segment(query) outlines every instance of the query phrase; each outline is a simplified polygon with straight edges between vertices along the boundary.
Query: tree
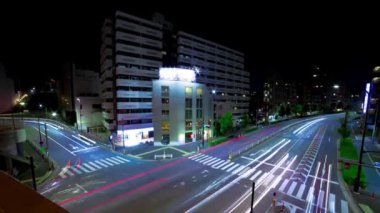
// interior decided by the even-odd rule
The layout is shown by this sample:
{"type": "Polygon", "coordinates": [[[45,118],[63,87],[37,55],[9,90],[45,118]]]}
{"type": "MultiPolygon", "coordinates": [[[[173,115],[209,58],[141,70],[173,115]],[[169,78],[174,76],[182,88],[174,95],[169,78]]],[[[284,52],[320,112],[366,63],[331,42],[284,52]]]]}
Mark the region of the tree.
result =
{"type": "Polygon", "coordinates": [[[301,114],[303,110],[303,109],[302,105],[298,104],[295,104],[292,109],[292,111],[296,116],[301,114]]]}
{"type": "Polygon", "coordinates": [[[279,111],[279,116],[283,117],[286,113],[284,105],[281,104],[279,111]]]}
{"type": "Polygon", "coordinates": [[[222,135],[221,134],[221,125],[219,121],[215,121],[214,126],[215,137],[216,136],[222,135]]]}
{"type": "Polygon", "coordinates": [[[227,112],[221,117],[220,122],[220,130],[221,134],[225,134],[227,132],[232,129],[233,125],[232,114],[231,112],[227,112]]]}
{"type": "Polygon", "coordinates": [[[289,104],[286,105],[285,113],[287,116],[291,115],[291,108],[289,104]]]}
{"type": "Polygon", "coordinates": [[[249,122],[248,117],[248,115],[242,115],[244,116],[240,117],[241,121],[240,124],[241,128],[243,128],[247,127],[249,122]]]}

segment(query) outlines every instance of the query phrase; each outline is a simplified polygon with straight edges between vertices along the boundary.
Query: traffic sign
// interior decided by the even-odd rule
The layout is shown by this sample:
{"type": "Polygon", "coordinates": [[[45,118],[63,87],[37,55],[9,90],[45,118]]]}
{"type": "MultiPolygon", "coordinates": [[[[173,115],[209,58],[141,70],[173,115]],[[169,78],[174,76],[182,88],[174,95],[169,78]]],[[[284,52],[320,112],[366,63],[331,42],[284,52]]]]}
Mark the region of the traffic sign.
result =
{"type": "Polygon", "coordinates": [[[375,167],[380,169],[380,162],[375,162],[374,165],[375,167]]]}

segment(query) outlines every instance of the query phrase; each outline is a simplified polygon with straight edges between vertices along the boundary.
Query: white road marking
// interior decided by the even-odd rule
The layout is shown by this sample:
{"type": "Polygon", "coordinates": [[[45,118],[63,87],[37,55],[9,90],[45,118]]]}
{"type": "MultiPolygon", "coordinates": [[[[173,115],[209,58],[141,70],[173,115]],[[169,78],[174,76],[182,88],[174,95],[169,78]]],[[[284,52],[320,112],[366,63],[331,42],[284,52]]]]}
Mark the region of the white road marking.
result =
{"type": "Polygon", "coordinates": [[[329,213],[335,213],[335,194],[331,193],[329,195],[329,213]]]}
{"type": "Polygon", "coordinates": [[[263,181],[264,177],[265,179],[268,174],[268,173],[265,172],[256,182],[259,184],[263,181]]]}
{"type": "Polygon", "coordinates": [[[74,176],[74,172],[73,174],[68,168],[65,173],[71,175],[69,176],[74,176]]]}
{"type": "Polygon", "coordinates": [[[111,166],[115,165],[110,162],[103,159],[100,159],[100,161],[111,166]]]}
{"type": "Polygon", "coordinates": [[[211,165],[217,162],[218,162],[222,160],[217,158],[211,161],[204,165],[211,165]]]}
{"type": "Polygon", "coordinates": [[[287,192],[287,194],[293,195],[292,194],[293,192],[297,184],[298,183],[293,181],[290,187],[287,192]]]}
{"type": "Polygon", "coordinates": [[[324,208],[323,204],[324,196],[325,192],[322,190],[320,190],[318,195],[317,206],[320,208],[324,208]]]}
{"type": "Polygon", "coordinates": [[[211,158],[207,160],[202,162],[202,164],[204,164],[208,163],[217,159],[218,158],[211,157],[213,158],[211,158]]]}
{"type": "Polygon", "coordinates": [[[201,160],[197,162],[202,163],[209,160],[213,158],[214,157],[209,156],[205,156],[207,157],[202,159],[203,160],[201,160]]]}
{"type": "Polygon", "coordinates": [[[76,168],[76,166],[72,166],[71,169],[72,171],[78,174],[82,174],[81,170],[80,172],[78,168],[80,167],[76,168]]]}
{"type": "Polygon", "coordinates": [[[341,212],[344,213],[348,213],[349,212],[348,209],[348,205],[346,201],[345,200],[341,200],[341,212]]]}
{"type": "MultiPolygon", "coordinates": [[[[48,137],[49,139],[64,149],[72,155],[75,156],[77,155],[75,154],[59,143],[49,136],[48,137]]],[[[36,127],[32,127],[37,131],[38,133],[38,129],[36,127]]],[[[41,130],[41,134],[46,135],[42,132],[41,130]]]]}
{"type": "Polygon", "coordinates": [[[87,193],[88,191],[84,189],[81,185],[77,184],[76,185],[77,187],[84,191],[84,193],[87,193]]]}
{"type": "Polygon", "coordinates": [[[97,160],[95,160],[96,163],[106,168],[109,166],[97,160]]]}
{"type": "Polygon", "coordinates": [[[229,172],[238,167],[239,165],[240,167],[240,164],[236,164],[234,165],[227,170],[225,171],[229,172]]]}
{"type": "Polygon", "coordinates": [[[204,159],[210,156],[204,155],[199,156],[201,157],[197,157],[193,159],[190,160],[199,161],[202,159],[204,159]]]}
{"type": "Polygon", "coordinates": [[[94,168],[86,163],[81,164],[92,171],[96,171],[97,169],[94,168]]]}
{"type": "Polygon", "coordinates": [[[121,160],[126,162],[130,162],[130,160],[124,158],[119,156],[117,156],[115,157],[121,160]]]}
{"type": "Polygon", "coordinates": [[[87,162],[90,164],[95,167],[99,169],[102,169],[102,167],[93,162],[87,162]]]}
{"type": "Polygon", "coordinates": [[[114,159],[109,158],[105,159],[103,159],[109,161],[118,165],[121,164],[119,162],[112,160],[114,159]]]}
{"type": "Polygon", "coordinates": [[[93,146],[95,147],[90,147],[78,150],[72,151],[75,153],[85,151],[87,151],[91,149],[99,148],[99,146],[93,146]]]}
{"type": "Polygon", "coordinates": [[[249,167],[245,167],[238,175],[240,176],[246,172],[251,168],[249,167]]]}
{"type": "Polygon", "coordinates": [[[301,199],[306,186],[305,184],[302,184],[299,189],[296,196],[297,198],[301,199]]]}
{"type": "Polygon", "coordinates": [[[247,167],[244,166],[240,166],[240,167],[236,169],[231,173],[236,174],[245,168],[247,167]]]}
{"type": "Polygon", "coordinates": [[[77,168],[85,172],[86,173],[92,172],[88,170],[82,166],[81,166],[77,168]]]}
{"type": "Polygon", "coordinates": [[[226,161],[222,160],[222,161],[217,163],[212,166],[212,168],[218,169],[224,165],[230,162],[228,161],[226,161]]]}
{"type": "Polygon", "coordinates": [[[285,179],[280,188],[279,187],[279,191],[285,192],[284,191],[284,190],[287,185],[289,181],[289,179],[285,179]]]}
{"type": "Polygon", "coordinates": [[[188,157],[188,159],[195,159],[197,157],[202,155],[202,153],[198,153],[198,154],[188,157]]]}
{"type": "Polygon", "coordinates": [[[123,161],[115,157],[112,157],[110,158],[120,163],[125,163],[125,161],[123,161]]]}
{"type": "Polygon", "coordinates": [[[252,181],[262,173],[262,171],[260,170],[256,172],[250,179],[252,181]]]}
{"type": "Polygon", "coordinates": [[[225,170],[226,169],[234,164],[234,162],[231,162],[222,168],[221,169],[221,170],[225,170]]]}

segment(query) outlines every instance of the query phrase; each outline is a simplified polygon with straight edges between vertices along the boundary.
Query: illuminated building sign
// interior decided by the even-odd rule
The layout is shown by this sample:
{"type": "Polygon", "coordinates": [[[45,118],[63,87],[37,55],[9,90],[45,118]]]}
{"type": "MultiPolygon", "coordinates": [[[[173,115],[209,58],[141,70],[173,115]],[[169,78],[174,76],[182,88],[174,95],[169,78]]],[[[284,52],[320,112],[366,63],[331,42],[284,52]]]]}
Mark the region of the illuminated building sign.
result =
{"type": "Polygon", "coordinates": [[[196,77],[195,71],[193,69],[175,68],[160,68],[159,72],[160,80],[180,81],[193,82],[195,81],[196,77]]]}
{"type": "Polygon", "coordinates": [[[363,107],[363,113],[366,113],[367,111],[368,100],[370,91],[370,83],[367,83],[366,86],[365,97],[363,107]]]}

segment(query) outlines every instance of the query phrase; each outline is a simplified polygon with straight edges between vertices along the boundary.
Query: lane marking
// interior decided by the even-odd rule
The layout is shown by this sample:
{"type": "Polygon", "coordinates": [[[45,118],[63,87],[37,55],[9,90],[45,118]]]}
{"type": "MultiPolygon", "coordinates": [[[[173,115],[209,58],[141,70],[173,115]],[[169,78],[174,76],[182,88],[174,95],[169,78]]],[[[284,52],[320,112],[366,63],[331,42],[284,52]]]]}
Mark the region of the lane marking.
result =
{"type": "Polygon", "coordinates": [[[202,162],[202,164],[206,164],[215,160],[217,160],[217,158],[213,157],[209,158],[209,159],[202,162]]]}
{"type": "Polygon", "coordinates": [[[289,179],[285,179],[280,188],[279,187],[279,191],[284,191],[284,190],[287,185],[289,181],[289,179]]]}
{"type": "Polygon", "coordinates": [[[222,168],[221,169],[221,170],[225,170],[226,169],[234,164],[234,162],[231,162],[222,168]]]}
{"type": "Polygon", "coordinates": [[[239,165],[240,167],[240,164],[236,164],[234,165],[227,170],[225,171],[229,172],[238,167],[239,165]]]}
{"type": "Polygon", "coordinates": [[[227,163],[229,162],[227,161],[223,160],[219,162],[213,165],[212,164],[212,168],[218,169],[227,163]]]}
{"type": "Polygon", "coordinates": [[[95,160],[94,162],[106,168],[109,166],[103,163],[98,160],[95,160]]]}
{"type": "Polygon", "coordinates": [[[256,172],[250,179],[252,181],[262,173],[262,171],[260,170],[256,172]]]}
{"type": "Polygon", "coordinates": [[[102,169],[102,167],[93,162],[88,162],[88,164],[90,164],[98,169],[102,169]]]}
{"type": "Polygon", "coordinates": [[[344,213],[348,213],[349,212],[348,209],[348,205],[346,201],[345,200],[341,200],[341,212],[344,213]]]}
{"type": "MultiPolygon", "coordinates": [[[[59,143],[49,136],[48,137],[49,139],[64,149],[72,155],[75,156],[77,155],[75,154],[71,151],[59,143]]],[[[32,127],[37,131],[38,133],[38,129],[36,127],[32,127]]],[[[41,134],[45,135],[42,131],[41,134]]]]}
{"type": "Polygon", "coordinates": [[[130,160],[124,158],[119,156],[117,156],[115,157],[121,160],[126,162],[130,162],[130,160]]]}
{"type": "Polygon", "coordinates": [[[125,163],[126,163],[126,162],[119,159],[115,157],[112,157],[110,158],[122,164],[125,163]]]}
{"type": "Polygon", "coordinates": [[[302,184],[297,193],[296,197],[300,199],[302,199],[302,196],[306,186],[305,184],[302,184]]]}
{"type": "Polygon", "coordinates": [[[297,183],[293,181],[290,187],[287,192],[287,194],[288,194],[292,195],[295,188],[297,184],[297,183]]]}
{"type": "Polygon", "coordinates": [[[110,166],[114,166],[114,164],[112,164],[112,163],[107,161],[103,159],[98,160],[104,163],[109,165],[110,166]]]}
{"type": "Polygon", "coordinates": [[[317,207],[322,208],[320,209],[324,209],[323,203],[324,197],[325,192],[322,190],[320,190],[318,197],[317,203],[317,207]]]}
{"type": "Polygon", "coordinates": [[[231,173],[236,174],[245,168],[247,167],[244,166],[240,166],[240,167],[236,169],[231,173]]]}
{"type": "Polygon", "coordinates": [[[89,173],[92,172],[88,170],[82,166],[80,166],[77,168],[85,172],[85,173],[89,173]]]}
{"type": "Polygon", "coordinates": [[[335,213],[335,194],[331,193],[329,195],[329,213],[335,213]]]}
{"type": "Polygon", "coordinates": [[[220,161],[222,161],[222,160],[217,158],[217,159],[214,160],[206,164],[207,165],[211,166],[212,165],[220,161]]]}
{"type": "Polygon", "coordinates": [[[96,169],[86,163],[81,164],[92,171],[96,171],[96,169]]]}
{"type": "Polygon", "coordinates": [[[83,148],[83,149],[72,151],[75,153],[85,151],[87,151],[91,149],[99,148],[99,146],[95,146],[93,147],[83,148]]]}
{"type": "Polygon", "coordinates": [[[267,178],[265,177],[269,174],[266,172],[256,181],[259,185],[263,180],[265,178],[267,178]]]}
{"type": "Polygon", "coordinates": [[[208,156],[205,158],[204,158],[200,161],[197,162],[202,163],[209,160],[213,158],[214,157],[208,156]]]}
{"type": "Polygon", "coordinates": [[[103,160],[106,160],[118,165],[121,164],[119,162],[115,161],[114,160],[110,158],[107,158],[103,160]]]}

